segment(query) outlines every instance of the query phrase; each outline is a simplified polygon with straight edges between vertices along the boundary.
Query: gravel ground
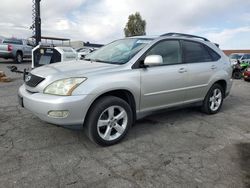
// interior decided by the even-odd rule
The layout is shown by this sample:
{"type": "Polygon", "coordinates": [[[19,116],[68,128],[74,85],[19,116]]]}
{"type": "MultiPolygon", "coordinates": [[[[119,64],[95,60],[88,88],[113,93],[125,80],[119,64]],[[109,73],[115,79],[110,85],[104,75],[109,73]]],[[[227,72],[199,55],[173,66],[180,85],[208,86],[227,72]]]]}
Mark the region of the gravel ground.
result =
{"type": "MultiPolygon", "coordinates": [[[[195,187],[215,187],[222,188],[234,187],[238,188],[245,187],[250,187],[250,102],[250,83],[238,79],[234,82],[231,94],[225,101],[220,113],[210,116],[203,114],[194,108],[182,109],[149,116],[137,122],[131,129],[124,141],[117,145],[103,148],[90,142],[81,130],[71,130],[59,127],[43,122],[26,110],[18,106],[17,99],[17,89],[22,83],[21,75],[11,73],[6,69],[6,65],[13,65],[11,61],[0,60],[0,69],[14,80],[9,83],[0,83],[0,187],[93,187],[97,188],[106,187],[195,187]]],[[[22,69],[30,66],[29,61],[17,66],[22,69]]]]}

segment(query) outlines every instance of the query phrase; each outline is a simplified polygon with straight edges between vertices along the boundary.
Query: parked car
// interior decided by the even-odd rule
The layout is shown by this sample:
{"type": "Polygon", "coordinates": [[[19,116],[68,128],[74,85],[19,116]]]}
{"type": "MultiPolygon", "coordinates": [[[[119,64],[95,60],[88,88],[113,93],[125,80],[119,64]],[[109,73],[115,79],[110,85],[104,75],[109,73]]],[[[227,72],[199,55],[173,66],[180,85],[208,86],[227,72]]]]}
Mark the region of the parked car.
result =
{"type": "Polygon", "coordinates": [[[250,54],[245,54],[239,59],[241,63],[246,63],[250,64],[250,54]]]}
{"type": "Polygon", "coordinates": [[[0,58],[10,59],[14,59],[16,63],[21,63],[23,60],[23,58],[31,58],[32,45],[26,40],[18,39],[14,39],[10,38],[12,39],[3,39],[2,43],[0,45],[0,58]]]}
{"type": "Polygon", "coordinates": [[[244,71],[243,76],[244,80],[246,81],[250,81],[250,68],[248,68],[244,71]]]}
{"type": "Polygon", "coordinates": [[[244,54],[245,53],[233,53],[229,55],[230,63],[231,61],[232,66],[237,64],[237,61],[241,59],[244,54]]]}
{"type": "Polygon", "coordinates": [[[149,113],[168,108],[186,105],[200,105],[203,111],[208,114],[214,114],[220,111],[224,98],[229,94],[232,84],[232,68],[228,58],[215,44],[204,38],[191,35],[175,33],[168,33],[158,37],[140,36],[117,40],[86,56],[84,64],[83,61],[58,63],[43,66],[35,69],[26,77],[25,82],[19,89],[19,98],[20,104],[32,112],[41,119],[50,123],[65,126],[83,125],[86,132],[91,140],[101,145],[112,145],[122,140],[135,120],[143,117],[149,113]]]}
{"type": "Polygon", "coordinates": [[[76,51],[78,55],[78,59],[81,59],[79,60],[84,59],[85,56],[90,53],[96,50],[95,48],[84,47],[82,48],[76,49],[76,51]]]}

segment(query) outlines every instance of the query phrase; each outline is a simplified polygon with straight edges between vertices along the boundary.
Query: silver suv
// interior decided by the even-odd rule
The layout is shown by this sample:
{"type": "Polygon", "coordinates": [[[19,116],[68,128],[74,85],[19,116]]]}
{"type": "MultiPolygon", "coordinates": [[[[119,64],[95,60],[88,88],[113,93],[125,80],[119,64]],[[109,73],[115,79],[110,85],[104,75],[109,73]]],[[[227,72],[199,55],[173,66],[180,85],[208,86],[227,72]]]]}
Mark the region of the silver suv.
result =
{"type": "Polygon", "coordinates": [[[78,61],[51,64],[34,69],[25,79],[25,83],[19,88],[19,99],[21,105],[32,112],[41,119],[50,123],[65,126],[83,125],[89,138],[93,141],[101,145],[111,145],[120,141],[124,137],[135,120],[141,118],[147,114],[161,109],[192,104],[197,104],[201,105],[203,111],[208,114],[215,114],[220,110],[224,98],[229,94],[232,84],[231,76],[232,70],[229,60],[217,46],[206,39],[201,37],[191,35],[176,33],[170,33],[155,37],[141,36],[117,40],[86,56],[84,60],[78,61]]]}

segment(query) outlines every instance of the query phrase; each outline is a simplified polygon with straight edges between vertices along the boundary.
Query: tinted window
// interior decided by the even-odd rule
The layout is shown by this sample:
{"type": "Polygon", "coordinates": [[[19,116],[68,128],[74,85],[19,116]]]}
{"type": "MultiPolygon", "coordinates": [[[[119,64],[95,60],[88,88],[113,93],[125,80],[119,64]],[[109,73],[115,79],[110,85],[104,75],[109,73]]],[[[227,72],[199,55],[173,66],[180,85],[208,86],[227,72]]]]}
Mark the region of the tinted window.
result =
{"type": "Polygon", "coordinates": [[[250,59],[250,54],[245,54],[242,58],[242,60],[245,59],[250,59]]]}
{"type": "Polygon", "coordinates": [[[242,55],[236,54],[231,54],[229,57],[229,58],[234,59],[239,59],[243,56],[242,55]]]}
{"type": "Polygon", "coordinates": [[[14,39],[5,39],[3,42],[3,43],[8,44],[13,44],[22,45],[22,40],[14,39]]]}
{"type": "Polygon", "coordinates": [[[181,59],[180,46],[179,42],[174,40],[170,40],[166,41],[163,41],[157,44],[151,49],[150,50],[146,55],[146,56],[151,55],[161,55],[163,59],[163,63],[166,64],[174,64],[181,63],[181,59]]]}
{"type": "Polygon", "coordinates": [[[183,41],[183,50],[184,62],[187,63],[205,62],[208,62],[213,61],[213,60],[207,49],[202,44],[195,42],[187,41],[183,41]]]}

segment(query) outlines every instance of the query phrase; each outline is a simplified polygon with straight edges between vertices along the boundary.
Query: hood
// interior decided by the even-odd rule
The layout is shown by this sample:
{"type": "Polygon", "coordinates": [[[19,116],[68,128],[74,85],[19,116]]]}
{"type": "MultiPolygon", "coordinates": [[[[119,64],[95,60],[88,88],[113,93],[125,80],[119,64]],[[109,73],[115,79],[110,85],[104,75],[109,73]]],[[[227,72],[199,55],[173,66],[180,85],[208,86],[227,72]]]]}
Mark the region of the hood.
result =
{"type": "Polygon", "coordinates": [[[46,65],[36,68],[31,71],[32,74],[37,75],[41,77],[45,77],[54,75],[59,76],[67,77],[78,76],[84,76],[88,74],[97,72],[101,71],[102,73],[106,71],[110,72],[111,71],[120,67],[120,65],[109,64],[105,63],[92,62],[88,61],[69,61],[65,62],[61,62],[48,65],[46,65]]]}

